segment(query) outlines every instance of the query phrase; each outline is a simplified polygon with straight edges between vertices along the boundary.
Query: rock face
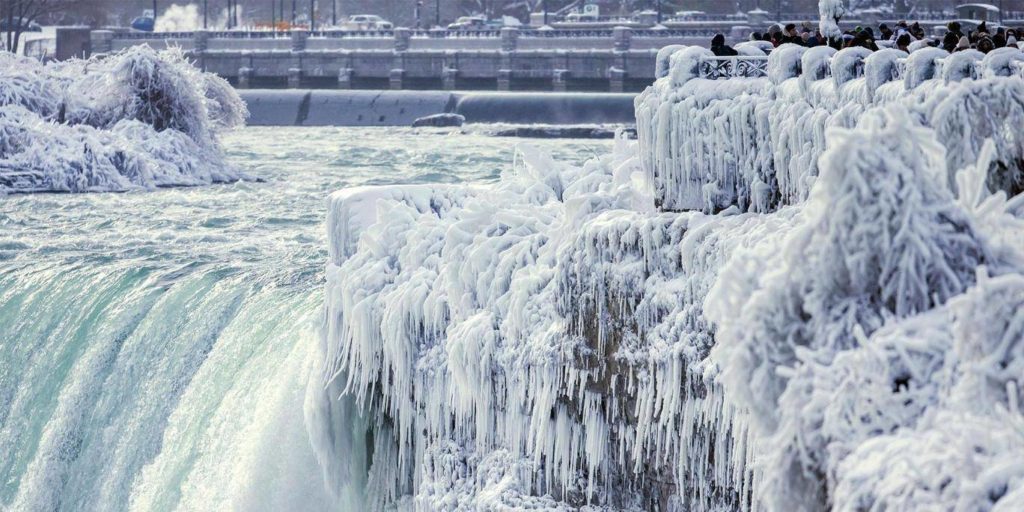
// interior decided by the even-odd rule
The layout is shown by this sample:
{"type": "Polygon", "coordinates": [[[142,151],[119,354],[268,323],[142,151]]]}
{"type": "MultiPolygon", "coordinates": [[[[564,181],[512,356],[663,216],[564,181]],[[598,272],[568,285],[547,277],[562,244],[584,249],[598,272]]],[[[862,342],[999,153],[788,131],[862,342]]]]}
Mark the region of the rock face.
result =
{"type": "Polygon", "coordinates": [[[412,123],[412,127],[458,127],[463,125],[465,121],[465,117],[461,115],[448,113],[442,113],[419,118],[412,123]]]}
{"type": "Polygon", "coordinates": [[[861,77],[852,52],[805,54],[782,47],[768,64],[768,78],[709,80],[699,78],[701,50],[682,49],[671,57],[671,71],[637,100],[639,141],[617,140],[614,152],[574,167],[525,148],[516,157],[514,169],[493,186],[388,187],[342,191],[331,196],[328,224],[330,245],[322,361],[308,398],[308,421],[332,489],[361,496],[369,509],[480,510],[524,509],[701,510],[789,510],[947,508],[1014,510],[1024,505],[1024,416],[1020,413],[1019,381],[1024,372],[1024,203],[1017,193],[1021,143],[1006,126],[1019,126],[1024,85],[1014,76],[958,81],[912,59],[903,64],[884,51],[868,57],[861,77]],[[899,83],[882,81],[896,64],[912,68],[899,83]]]}

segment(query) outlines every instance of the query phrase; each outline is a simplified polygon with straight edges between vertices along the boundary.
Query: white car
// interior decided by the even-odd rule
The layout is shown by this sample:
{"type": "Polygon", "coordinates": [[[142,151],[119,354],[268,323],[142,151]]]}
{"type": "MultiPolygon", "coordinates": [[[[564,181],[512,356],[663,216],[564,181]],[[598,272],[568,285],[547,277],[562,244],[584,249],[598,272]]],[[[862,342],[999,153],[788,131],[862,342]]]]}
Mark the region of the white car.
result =
{"type": "Polygon", "coordinates": [[[379,16],[375,15],[351,15],[344,24],[342,28],[349,30],[360,30],[364,31],[381,30],[389,30],[393,29],[393,24],[379,16]]]}
{"type": "Polygon", "coordinates": [[[487,19],[481,16],[461,16],[454,22],[448,25],[448,30],[469,30],[474,29],[478,30],[488,28],[487,19]]]}

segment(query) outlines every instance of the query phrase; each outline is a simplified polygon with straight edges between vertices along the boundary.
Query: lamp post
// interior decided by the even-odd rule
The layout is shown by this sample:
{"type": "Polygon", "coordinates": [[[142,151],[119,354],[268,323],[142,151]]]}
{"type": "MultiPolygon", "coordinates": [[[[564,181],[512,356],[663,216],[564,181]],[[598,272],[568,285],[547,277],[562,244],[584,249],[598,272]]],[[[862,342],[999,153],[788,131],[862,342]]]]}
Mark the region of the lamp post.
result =
{"type": "Polygon", "coordinates": [[[436,0],[435,3],[435,25],[439,27],[441,26],[441,19],[440,0],[436,0]]]}
{"type": "Polygon", "coordinates": [[[157,13],[158,8],[157,4],[157,0],[153,0],[153,29],[154,33],[156,31],[157,13]]]}
{"type": "Polygon", "coordinates": [[[203,28],[206,29],[208,28],[208,0],[203,0],[203,28]]]}
{"type": "Polygon", "coordinates": [[[293,26],[295,25],[297,8],[297,0],[292,0],[291,9],[291,25],[293,26]]]}
{"type": "Polygon", "coordinates": [[[337,0],[332,0],[332,25],[333,27],[337,27],[337,0]]]}
{"type": "Polygon", "coordinates": [[[309,19],[310,31],[315,31],[315,0],[310,0],[309,7],[309,19]]]}
{"type": "Polygon", "coordinates": [[[660,25],[662,22],[662,2],[661,0],[657,0],[657,8],[656,6],[657,12],[657,23],[660,25]]]}
{"type": "Polygon", "coordinates": [[[547,26],[548,24],[548,17],[547,0],[542,0],[543,20],[543,25],[547,26]]]}

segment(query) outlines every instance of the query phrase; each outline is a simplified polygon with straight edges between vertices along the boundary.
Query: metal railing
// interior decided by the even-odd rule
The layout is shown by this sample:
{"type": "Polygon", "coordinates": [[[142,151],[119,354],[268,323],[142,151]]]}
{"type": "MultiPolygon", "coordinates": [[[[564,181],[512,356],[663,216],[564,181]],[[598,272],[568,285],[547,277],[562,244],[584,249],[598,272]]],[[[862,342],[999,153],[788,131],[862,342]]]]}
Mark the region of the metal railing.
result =
{"type": "MultiPolygon", "coordinates": [[[[729,57],[707,57],[700,60],[698,64],[698,76],[705,79],[716,80],[722,80],[734,78],[760,78],[768,76],[768,56],[731,56],[729,57]]],[[[985,75],[981,60],[960,62],[964,67],[964,78],[977,79],[985,75]]],[[[906,77],[907,63],[907,58],[894,59],[891,71],[891,81],[900,81],[906,77]]],[[[949,62],[948,57],[935,59],[933,77],[939,77],[944,75],[944,71],[949,62]]],[[[1024,61],[1010,61],[1009,66],[1011,75],[1024,78],[1024,61]]],[[[863,78],[865,70],[863,62],[855,63],[851,70],[853,78],[863,78]]],[[[827,66],[821,70],[823,74],[820,78],[824,79],[832,76],[831,66],[827,66]]]]}
{"type": "Polygon", "coordinates": [[[698,73],[701,78],[716,80],[734,78],[754,78],[767,77],[768,67],[768,58],[757,56],[734,56],[732,57],[710,57],[701,59],[698,65],[698,73]]]}

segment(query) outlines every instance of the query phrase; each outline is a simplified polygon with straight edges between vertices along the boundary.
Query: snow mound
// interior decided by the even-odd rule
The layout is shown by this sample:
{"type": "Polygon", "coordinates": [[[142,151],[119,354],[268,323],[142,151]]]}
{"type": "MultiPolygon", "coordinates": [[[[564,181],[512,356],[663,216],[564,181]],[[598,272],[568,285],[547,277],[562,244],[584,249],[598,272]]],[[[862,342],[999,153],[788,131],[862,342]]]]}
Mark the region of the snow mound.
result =
{"type": "MultiPolygon", "coordinates": [[[[512,169],[494,186],[397,186],[340,191],[330,196],[328,226],[330,245],[321,367],[307,398],[307,413],[330,489],[364,495],[370,510],[799,510],[906,509],[1017,510],[1024,499],[1024,440],[1019,387],[1024,366],[1024,201],[1002,178],[1020,144],[1003,128],[1019,114],[1020,80],[1007,77],[947,83],[934,68],[912,94],[895,73],[878,88],[888,101],[869,100],[863,77],[836,76],[870,64],[873,56],[847,51],[826,72],[821,55],[793,51],[781,61],[814,69],[814,80],[749,78],[710,82],[696,77],[703,51],[672,52],[672,71],[636,102],[641,142],[618,139],[612,153],[574,167],[522,145],[512,169]],[[781,157],[758,147],[789,147],[813,173],[784,178],[774,171],[781,157]],[[686,212],[657,207],[664,187],[683,185],[698,180],[686,212]],[[695,167],[680,166],[681,153],[652,152],[651,143],[688,145],[695,167]],[[782,121],[797,122],[812,134],[792,141],[782,121]],[[715,184],[695,165],[713,161],[715,184]],[[952,133],[959,122],[973,129],[952,133]]],[[[891,60],[874,60],[882,75],[891,60]]]]}
{"type": "Polygon", "coordinates": [[[60,192],[119,191],[170,186],[190,186],[239,180],[245,176],[225,162],[217,133],[243,125],[248,114],[244,103],[227,82],[215,75],[198,71],[177,51],[157,52],[143,45],[109,56],[47,64],[7,54],[0,54],[0,192],[60,192]]]}

